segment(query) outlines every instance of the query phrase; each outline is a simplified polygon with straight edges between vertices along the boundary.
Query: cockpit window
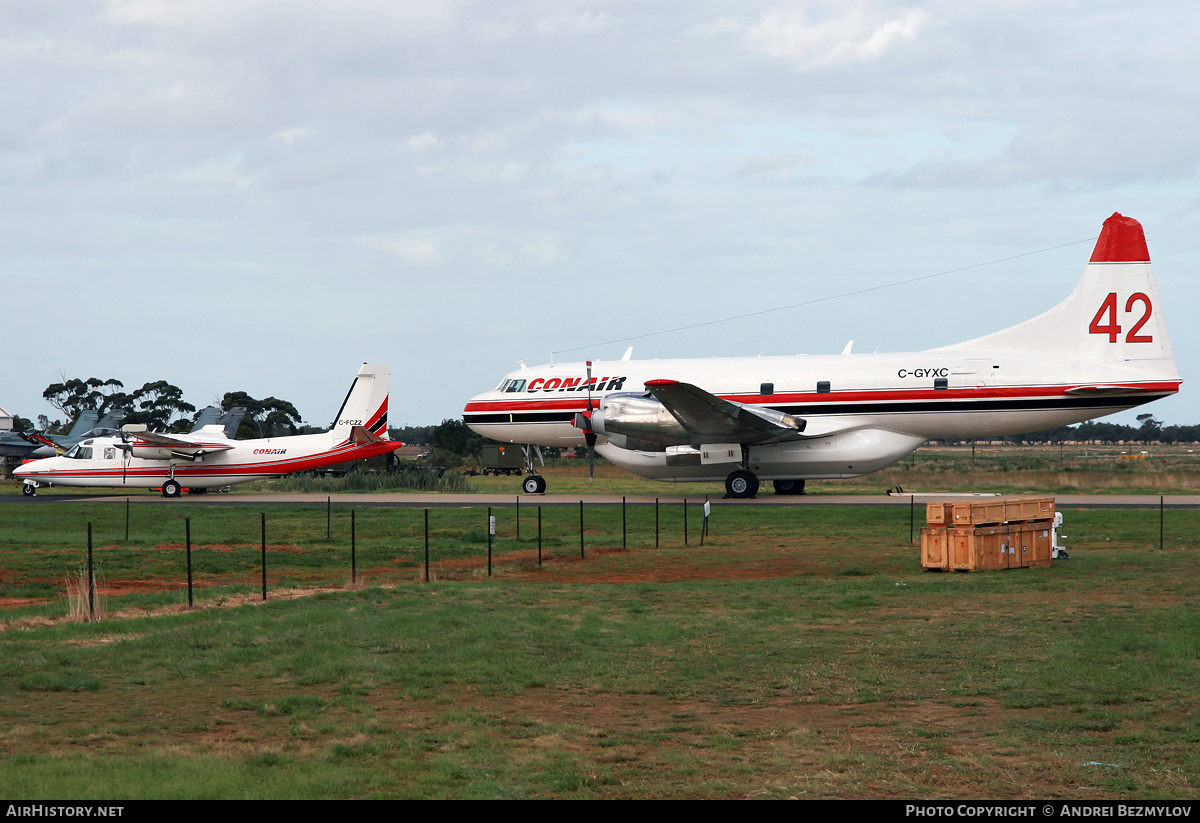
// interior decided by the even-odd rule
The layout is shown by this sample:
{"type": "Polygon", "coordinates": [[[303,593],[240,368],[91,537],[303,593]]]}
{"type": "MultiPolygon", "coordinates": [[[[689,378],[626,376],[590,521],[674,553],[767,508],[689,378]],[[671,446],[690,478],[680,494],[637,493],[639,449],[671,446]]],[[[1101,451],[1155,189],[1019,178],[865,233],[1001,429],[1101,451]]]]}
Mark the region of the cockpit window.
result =
{"type": "Polygon", "coordinates": [[[496,391],[500,392],[504,392],[508,386],[511,381],[509,379],[505,379],[497,388],[496,391]]]}
{"type": "Polygon", "coordinates": [[[522,392],[526,384],[524,379],[509,380],[507,387],[503,389],[506,392],[522,392]]]}
{"type": "Polygon", "coordinates": [[[86,460],[92,458],[92,448],[81,444],[77,444],[65,453],[64,457],[75,459],[81,459],[86,460]]]}

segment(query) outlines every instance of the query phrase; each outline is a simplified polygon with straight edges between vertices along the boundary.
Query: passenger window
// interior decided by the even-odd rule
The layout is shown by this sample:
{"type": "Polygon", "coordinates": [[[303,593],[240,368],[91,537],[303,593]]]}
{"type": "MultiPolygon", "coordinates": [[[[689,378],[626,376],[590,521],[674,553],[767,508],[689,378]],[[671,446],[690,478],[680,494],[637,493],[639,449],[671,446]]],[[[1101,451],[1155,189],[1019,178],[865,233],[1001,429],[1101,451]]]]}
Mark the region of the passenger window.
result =
{"type": "Polygon", "coordinates": [[[831,383],[828,381],[819,381],[817,384],[817,393],[830,393],[831,389],[831,383]]]}
{"type": "Polygon", "coordinates": [[[934,385],[935,390],[944,390],[948,389],[948,378],[936,378],[934,385]]]}
{"type": "Polygon", "coordinates": [[[111,460],[115,459],[115,448],[111,447],[105,447],[104,452],[104,460],[111,460]]]}
{"type": "Polygon", "coordinates": [[[774,395],[774,383],[762,383],[760,387],[760,394],[765,396],[774,395]]]}

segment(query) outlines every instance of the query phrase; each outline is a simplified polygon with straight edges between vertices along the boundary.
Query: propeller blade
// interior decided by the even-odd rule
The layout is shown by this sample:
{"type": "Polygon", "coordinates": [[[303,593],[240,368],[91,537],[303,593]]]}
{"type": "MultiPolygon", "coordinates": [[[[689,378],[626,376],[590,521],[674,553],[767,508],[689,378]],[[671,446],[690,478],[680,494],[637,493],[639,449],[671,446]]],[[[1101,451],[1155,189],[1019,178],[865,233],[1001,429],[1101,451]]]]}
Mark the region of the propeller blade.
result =
{"type": "Polygon", "coordinates": [[[594,474],[594,469],[595,447],[597,439],[597,435],[590,429],[584,432],[585,442],[587,447],[588,455],[589,485],[593,482],[594,474]]]}
{"type": "MultiPolygon", "coordinates": [[[[589,418],[588,426],[584,431],[584,435],[588,453],[589,485],[593,483],[594,475],[594,462],[596,438],[595,433],[591,430],[589,418]]],[[[590,414],[593,410],[591,392],[592,374],[592,361],[588,360],[586,364],[587,410],[587,417],[590,418],[590,414]]]]}
{"type": "Polygon", "coordinates": [[[587,410],[592,411],[591,385],[592,381],[592,361],[586,361],[586,377],[587,399],[587,410]]]}

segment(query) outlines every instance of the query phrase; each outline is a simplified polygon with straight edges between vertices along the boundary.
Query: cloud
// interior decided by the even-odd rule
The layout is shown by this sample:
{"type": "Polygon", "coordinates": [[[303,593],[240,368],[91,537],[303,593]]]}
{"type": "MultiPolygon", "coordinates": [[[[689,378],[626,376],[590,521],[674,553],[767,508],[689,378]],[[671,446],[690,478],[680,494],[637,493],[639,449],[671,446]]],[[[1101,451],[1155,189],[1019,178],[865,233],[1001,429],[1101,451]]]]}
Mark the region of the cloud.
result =
{"type": "Polygon", "coordinates": [[[834,67],[879,60],[897,45],[916,38],[928,15],[919,9],[913,9],[897,17],[886,19],[857,10],[818,22],[812,22],[802,10],[770,11],[759,23],[746,30],[745,40],[751,48],[788,62],[798,69],[834,67]]]}

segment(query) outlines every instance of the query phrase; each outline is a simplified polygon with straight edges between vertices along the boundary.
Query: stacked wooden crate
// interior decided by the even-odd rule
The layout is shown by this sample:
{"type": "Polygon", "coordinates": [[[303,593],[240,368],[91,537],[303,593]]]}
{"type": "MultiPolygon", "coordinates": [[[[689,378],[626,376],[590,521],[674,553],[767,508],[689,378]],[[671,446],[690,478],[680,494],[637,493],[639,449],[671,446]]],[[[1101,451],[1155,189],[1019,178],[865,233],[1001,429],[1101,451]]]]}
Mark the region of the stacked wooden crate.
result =
{"type": "Polygon", "coordinates": [[[1054,497],[1032,498],[995,498],[984,501],[927,503],[927,526],[922,529],[922,565],[927,570],[947,570],[972,571],[1047,566],[1051,564],[1054,497]]]}

